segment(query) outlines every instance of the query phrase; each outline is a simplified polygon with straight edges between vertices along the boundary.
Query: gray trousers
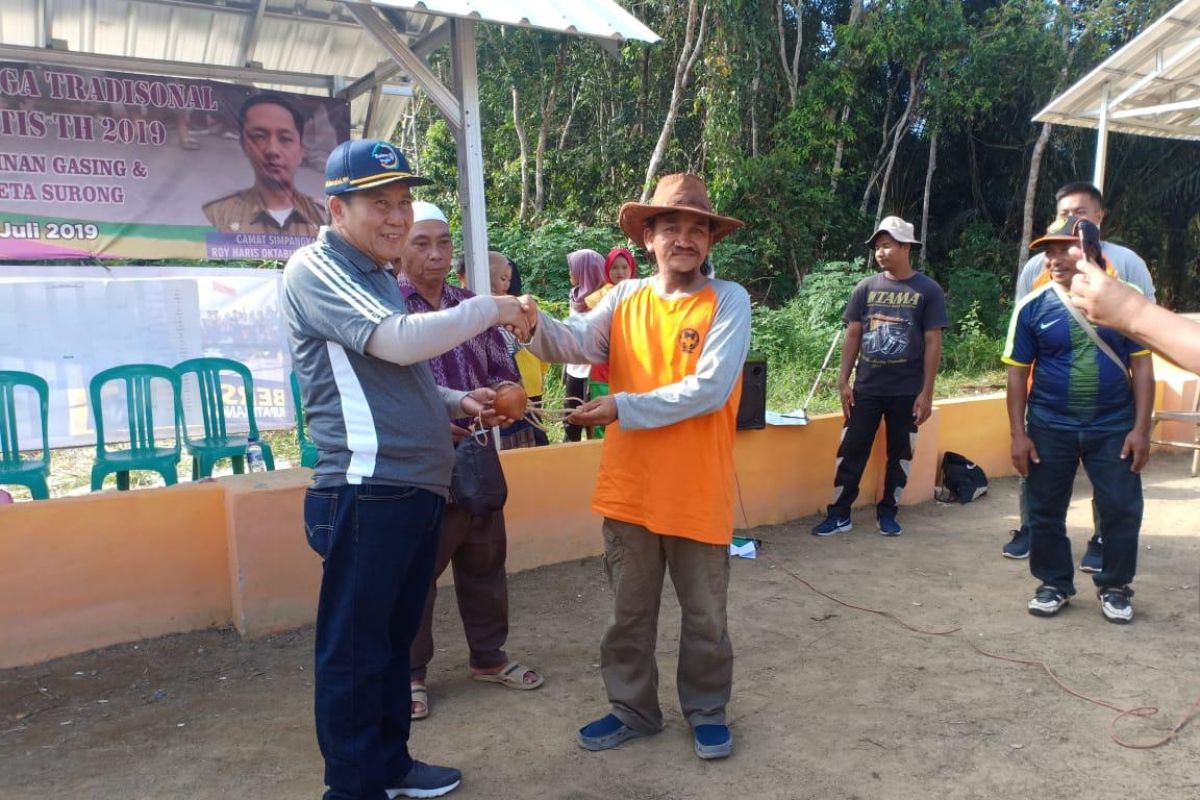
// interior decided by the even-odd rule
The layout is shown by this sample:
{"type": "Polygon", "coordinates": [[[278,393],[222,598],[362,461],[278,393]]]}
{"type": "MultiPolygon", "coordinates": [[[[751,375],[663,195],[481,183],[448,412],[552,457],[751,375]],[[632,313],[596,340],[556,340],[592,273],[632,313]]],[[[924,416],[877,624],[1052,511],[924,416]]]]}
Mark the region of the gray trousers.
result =
{"type": "Polygon", "coordinates": [[[733,658],[732,646],[728,635],[726,607],[730,570],[728,546],[711,545],[680,537],[657,535],[640,526],[605,518],[603,525],[605,544],[604,564],[614,596],[614,618],[601,643],[601,671],[613,712],[625,725],[642,732],[656,732],[664,726],[658,699],[658,672],[655,654],[658,620],[665,572],[669,570],[681,609],[681,629],[678,660],[677,683],[682,713],[690,725],[725,724],[725,709],[731,695],[733,658]]]}

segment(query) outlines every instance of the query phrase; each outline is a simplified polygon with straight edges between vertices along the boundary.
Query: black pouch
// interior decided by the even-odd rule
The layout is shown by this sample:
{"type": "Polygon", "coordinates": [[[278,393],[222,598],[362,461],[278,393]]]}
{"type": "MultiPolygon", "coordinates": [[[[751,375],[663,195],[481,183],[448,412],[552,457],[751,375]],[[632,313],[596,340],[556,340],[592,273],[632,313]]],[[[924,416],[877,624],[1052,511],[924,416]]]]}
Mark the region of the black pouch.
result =
{"type": "Polygon", "coordinates": [[[502,510],[507,498],[507,486],[498,453],[489,433],[480,439],[473,435],[460,442],[457,447],[450,487],[450,502],[476,516],[481,516],[502,510]]]}

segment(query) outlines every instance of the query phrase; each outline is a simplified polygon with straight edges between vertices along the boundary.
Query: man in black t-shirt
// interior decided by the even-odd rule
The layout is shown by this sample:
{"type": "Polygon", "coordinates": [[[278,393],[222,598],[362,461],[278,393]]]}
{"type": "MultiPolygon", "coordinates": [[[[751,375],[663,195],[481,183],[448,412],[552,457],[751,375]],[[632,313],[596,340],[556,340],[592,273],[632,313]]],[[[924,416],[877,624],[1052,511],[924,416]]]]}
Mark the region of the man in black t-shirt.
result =
{"type": "Polygon", "coordinates": [[[941,356],[942,330],[947,324],[944,293],[935,280],[913,270],[910,261],[912,247],[922,244],[915,239],[913,225],[891,215],[883,219],[867,243],[883,271],[860,282],[853,291],[843,316],[847,329],[842,354],[839,387],[845,423],[838,455],[833,497],[825,520],[813,528],[813,535],[827,536],[852,530],[850,511],[881,420],[886,420],[888,454],[884,494],[877,506],[878,527],[884,536],[898,536],[903,532],[895,516],[913,458],[917,429],[930,416],[935,379],[941,356]],[[854,387],[850,386],[850,372],[858,362],[854,387]]]}

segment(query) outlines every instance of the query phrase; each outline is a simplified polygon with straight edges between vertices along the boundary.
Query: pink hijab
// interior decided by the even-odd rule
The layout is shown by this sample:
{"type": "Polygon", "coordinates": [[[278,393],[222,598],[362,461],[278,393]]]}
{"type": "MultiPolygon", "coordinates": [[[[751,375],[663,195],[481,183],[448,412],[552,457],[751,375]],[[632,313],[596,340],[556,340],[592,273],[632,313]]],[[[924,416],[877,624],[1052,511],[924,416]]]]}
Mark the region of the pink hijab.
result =
{"type": "Polygon", "coordinates": [[[589,310],[584,299],[606,284],[604,265],[604,259],[598,252],[588,249],[581,249],[568,254],[567,259],[570,274],[578,283],[570,289],[570,307],[577,312],[585,313],[589,310]]]}

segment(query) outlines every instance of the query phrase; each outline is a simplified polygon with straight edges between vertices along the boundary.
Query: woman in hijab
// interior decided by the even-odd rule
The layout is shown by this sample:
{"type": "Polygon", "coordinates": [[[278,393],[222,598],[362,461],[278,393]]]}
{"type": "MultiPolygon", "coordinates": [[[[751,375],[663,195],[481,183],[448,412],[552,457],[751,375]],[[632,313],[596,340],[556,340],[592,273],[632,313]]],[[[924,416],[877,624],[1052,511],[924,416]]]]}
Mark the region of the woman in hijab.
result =
{"type": "MultiPolygon", "coordinates": [[[[572,315],[586,313],[589,309],[585,299],[606,284],[605,259],[597,252],[588,248],[571,252],[567,257],[571,287],[570,294],[570,311],[572,315]]],[[[567,364],[564,369],[566,398],[577,398],[573,401],[568,399],[565,405],[573,409],[588,399],[588,381],[592,365],[577,365],[567,364]]],[[[583,428],[564,423],[566,441],[576,442],[582,439],[583,428]]]]}

